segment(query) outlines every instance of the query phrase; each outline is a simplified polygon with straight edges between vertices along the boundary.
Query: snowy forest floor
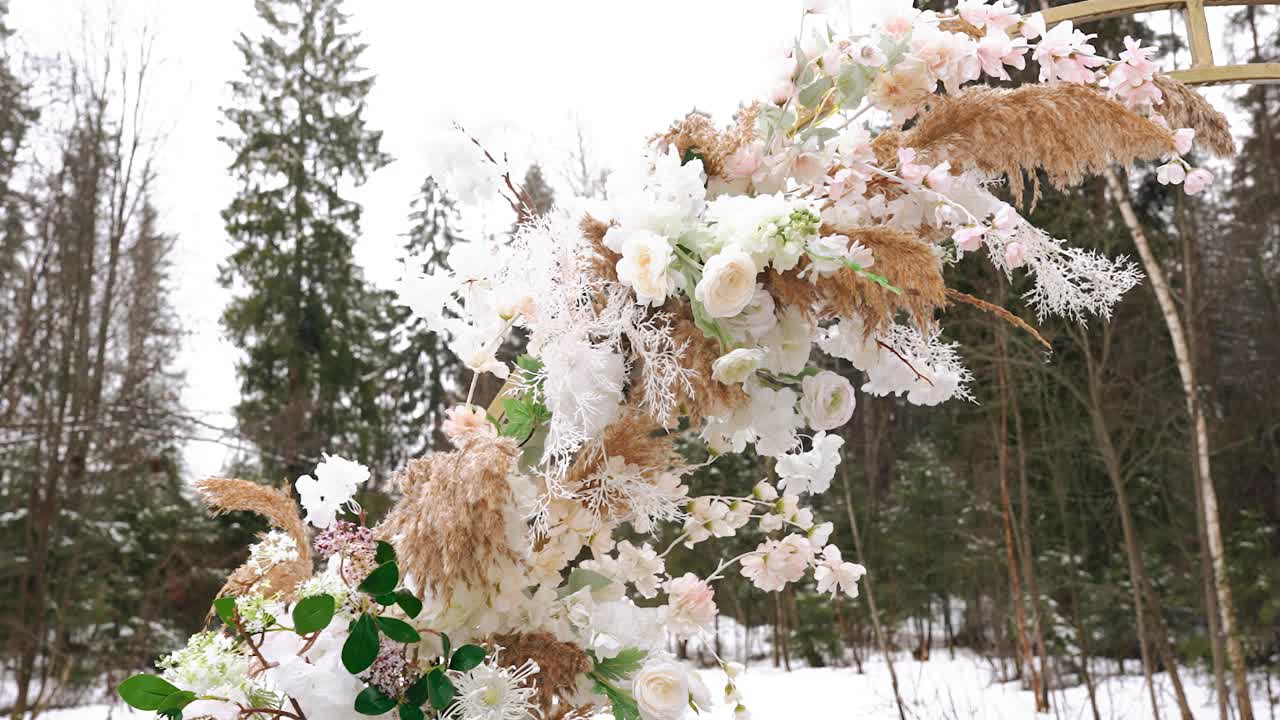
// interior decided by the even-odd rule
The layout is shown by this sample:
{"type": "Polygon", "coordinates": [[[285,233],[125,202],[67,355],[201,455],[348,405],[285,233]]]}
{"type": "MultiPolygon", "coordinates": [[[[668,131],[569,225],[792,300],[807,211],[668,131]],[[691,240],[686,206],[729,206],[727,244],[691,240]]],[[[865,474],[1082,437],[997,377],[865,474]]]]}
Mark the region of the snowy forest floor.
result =
{"type": "MultiPolygon", "coordinates": [[[[762,664],[748,668],[739,685],[754,720],[894,720],[898,717],[886,664],[878,658],[865,661],[863,675],[849,668],[802,668],[789,672],[762,664]]],[[[994,681],[995,673],[982,657],[960,652],[953,661],[943,652],[923,664],[903,654],[895,661],[908,718],[915,720],[996,720],[1035,717],[1031,692],[1023,690],[1018,682],[1002,683],[994,681]]],[[[1152,717],[1148,697],[1141,674],[1110,675],[1100,679],[1097,691],[1098,709],[1103,720],[1152,717]]],[[[1053,690],[1051,711],[1038,717],[1059,720],[1093,720],[1086,689],[1082,685],[1053,690]]],[[[122,705],[99,704],[48,711],[40,716],[44,720],[142,720],[151,714],[134,713],[122,705]]],[[[1211,677],[1203,672],[1184,669],[1183,678],[1191,708],[1197,718],[1217,718],[1211,677]]],[[[1158,674],[1156,680],[1162,718],[1178,718],[1177,706],[1166,674],[1158,674]]],[[[1280,708],[1269,706],[1263,678],[1258,676],[1254,685],[1254,710],[1258,720],[1274,720],[1280,708]]],[[[726,678],[717,670],[704,670],[703,677],[718,702],[726,678]]],[[[731,720],[733,709],[720,703],[711,717],[715,720],[731,720]]]]}

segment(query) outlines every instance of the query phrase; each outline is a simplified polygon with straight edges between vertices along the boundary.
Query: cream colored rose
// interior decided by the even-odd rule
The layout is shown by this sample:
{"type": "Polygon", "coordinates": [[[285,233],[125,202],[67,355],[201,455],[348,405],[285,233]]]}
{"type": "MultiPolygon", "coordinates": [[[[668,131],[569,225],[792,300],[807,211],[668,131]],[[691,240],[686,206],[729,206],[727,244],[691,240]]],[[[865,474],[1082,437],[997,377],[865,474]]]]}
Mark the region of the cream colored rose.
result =
{"type": "Polygon", "coordinates": [[[712,365],[712,377],[719,382],[726,384],[736,384],[744,382],[758,369],[762,366],[765,356],[764,350],[758,349],[738,348],[718,358],[712,365]]]}
{"type": "Polygon", "coordinates": [[[622,257],[616,267],[619,280],[634,289],[639,303],[657,306],[665,302],[667,295],[674,291],[674,283],[670,270],[674,256],[669,242],[664,237],[648,231],[636,231],[628,234],[621,248],[622,257]]]}
{"type": "Polygon", "coordinates": [[[802,382],[803,395],[800,402],[800,407],[811,428],[817,431],[833,430],[845,424],[851,417],[855,407],[854,389],[847,379],[831,371],[822,371],[815,375],[804,378],[802,382]]]}
{"type": "Polygon", "coordinates": [[[633,682],[633,694],[643,720],[681,720],[689,709],[690,689],[686,670],[676,662],[668,660],[659,660],[646,664],[636,675],[633,682]]]}
{"type": "Polygon", "coordinates": [[[711,317],[724,318],[736,316],[750,303],[755,293],[757,268],[750,255],[737,247],[727,247],[707,261],[701,279],[695,287],[695,296],[711,317]]]}

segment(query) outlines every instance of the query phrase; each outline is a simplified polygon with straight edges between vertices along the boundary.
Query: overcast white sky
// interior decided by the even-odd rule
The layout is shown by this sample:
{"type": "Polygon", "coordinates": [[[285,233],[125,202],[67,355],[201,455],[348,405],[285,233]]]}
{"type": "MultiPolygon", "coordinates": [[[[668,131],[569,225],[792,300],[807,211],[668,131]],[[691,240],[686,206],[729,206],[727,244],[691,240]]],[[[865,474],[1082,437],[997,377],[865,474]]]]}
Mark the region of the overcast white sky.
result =
{"type": "MultiPolygon", "coordinates": [[[[385,131],[383,147],[396,160],[355,193],[366,209],[356,259],[375,283],[392,281],[410,199],[426,175],[444,172],[445,146],[457,146],[449,125],[455,118],[484,138],[493,150],[509,151],[518,172],[531,160],[555,171],[566,166],[576,121],[583,126],[592,151],[600,158],[629,157],[649,135],[696,106],[726,122],[740,101],[762,95],[772,53],[794,37],[800,14],[800,0],[512,0],[481,2],[456,0],[348,0],[346,8],[369,47],[362,61],[378,77],[368,105],[368,126],[385,131]]],[[[84,20],[91,35],[113,16],[124,39],[134,38],[144,25],[154,34],[157,65],[152,76],[149,124],[166,132],[157,163],[163,226],[178,235],[175,299],[188,336],[180,360],[186,375],[185,400],[190,410],[216,424],[231,426],[230,408],[239,395],[234,370],[237,351],[223,339],[217,321],[228,295],[216,282],[217,267],[229,250],[219,213],[236,191],[226,172],[230,155],[217,140],[227,83],[242,71],[233,42],[240,31],[256,27],[252,0],[12,0],[9,22],[25,44],[39,53],[74,49],[84,20]]],[[[231,451],[216,443],[192,442],[186,454],[188,475],[199,478],[219,471],[231,451]]],[[[849,0],[857,11],[883,0],[849,0]]],[[[493,215],[491,225],[505,228],[509,219],[493,215]]],[[[1168,28],[1167,14],[1156,27],[1168,28]]]]}

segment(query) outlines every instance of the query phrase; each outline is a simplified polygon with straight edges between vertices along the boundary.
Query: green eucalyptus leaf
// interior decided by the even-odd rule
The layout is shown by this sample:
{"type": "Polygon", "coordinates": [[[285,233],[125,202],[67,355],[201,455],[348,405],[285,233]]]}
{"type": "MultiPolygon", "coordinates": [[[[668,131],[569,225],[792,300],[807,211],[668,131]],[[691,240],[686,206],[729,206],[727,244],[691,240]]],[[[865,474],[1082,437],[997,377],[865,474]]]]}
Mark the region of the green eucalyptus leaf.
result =
{"type": "Polygon", "coordinates": [[[818,78],[811,83],[805,86],[800,92],[797,99],[802,106],[808,108],[815,108],[821,103],[826,93],[831,90],[834,84],[830,77],[825,75],[818,78]]]}
{"type": "Polygon", "coordinates": [[[292,616],[295,632],[299,634],[308,634],[325,629],[331,623],[336,607],[336,602],[333,596],[326,594],[321,594],[304,598],[297,603],[293,609],[292,616]]]}
{"type": "Polygon", "coordinates": [[[195,700],[197,696],[194,692],[187,690],[180,690],[171,694],[163,700],[160,706],[157,710],[158,713],[176,713],[180,715],[182,709],[195,700]]]}
{"type": "Polygon", "coordinates": [[[482,663],[487,653],[484,648],[473,644],[468,644],[459,647],[453,654],[449,662],[449,669],[461,672],[466,672],[476,667],[482,663]]]}
{"type": "Polygon", "coordinates": [[[423,711],[419,706],[421,703],[416,704],[406,703],[401,703],[398,710],[400,720],[424,720],[425,715],[423,711]]]}
{"type": "Polygon", "coordinates": [[[354,708],[359,714],[375,716],[385,714],[397,705],[397,699],[389,696],[384,693],[377,687],[370,685],[358,694],[355,700],[354,708]]]}
{"type": "Polygon", "coordinates": [[[396,552],[391,544],[384,541],[377,541],[376,545],[377,547],[375,558],[377,564],[382,565],[387,563],[396,561],[396,552]]]}
{"type": "Polygon", "coordinates": [[[374,596],[385,595],[394,591],[399,580],[399,571],[396,562],[388,562],[381,565],[370,573],[359,586],[359,590],[374,596]]]}
{"type": "Polygon", "coordinates": [[[456,688],[440,667],[436,667],[426,675],[429,698],[432,706],[438,710],[443,710],[451,704],[456,694],[456,688]]]}
{"type": "Polygon", "coordinates": [[[582,568],[575,568],[570,574],[566,585],[558,593],[560,597],[566,597],[586,587],[596,590],[602,589],[609,586],[613,581],[609,578],[599,573],[582,568]]]}
{"type": "Polygon", "coordinates": [[[377,617],[377,623],[382,633],[392,640],[407,644],[421,642],[421,636],[411,625],[399,619],[387,617],[377,617]]]}
{"type": "Polygon", "coordinates": [[[157,711],[167,698],[175,693],[180,692],[178,688],[159,676],[148,674],[138,674],[127,679],[118,686],[117,691],[121,698],[132,707],[145,711],[157,711]]]}
{"type": "Polygon", "coordinates": [[[429,696],[428,689],[428,673],[417,679],[405,692],[405,698],[408,702],[419,706],[426,702],[429,696]]]}
{"type": "Polygon", "coordinates": [[[373,618],[365,612],[351,626],[350,634],[344,644],[341,657],[343,664],[351,674],[357,675],[372,665],[377,656],[379,647],[378,628],[373,618]]]}
{"type": "Polygon", "coordinates": [[[441,632],[442,654],[443,663],[447,664],[451,654],[451,641],[448,634],[441,632]]]}
{"type": "Polygon", "coordinates": [[[409,618],[416,618],[420,613],[423,607],[422,601],[415,596],[408,590],[402,588],[395,593],[396,602],[409,618]]]}

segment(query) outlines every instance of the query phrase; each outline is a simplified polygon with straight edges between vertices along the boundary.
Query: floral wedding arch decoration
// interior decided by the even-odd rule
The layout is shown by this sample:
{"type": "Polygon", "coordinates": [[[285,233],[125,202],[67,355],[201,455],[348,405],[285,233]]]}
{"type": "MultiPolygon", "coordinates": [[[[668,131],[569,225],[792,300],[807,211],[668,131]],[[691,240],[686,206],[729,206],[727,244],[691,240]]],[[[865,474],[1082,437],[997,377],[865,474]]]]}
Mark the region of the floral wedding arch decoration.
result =
{"type": "MultiPolygon", "coordinates": [[[[1200,192],[1213,178],[1183,159],[1196,141],[1215,154],[1232,151],[1226,120],[1190,88],[1157,72],[1152,49],[1130,39],[1117,59],[1103,57],[1069,21],[1047,27],[1044,15],[1019,16],[1007,0],[961,0],[955,13],[937,14],[892,1],[863,29],[845,28],[823,0],[808,0],[800,38],[779,62],[767,96],[742,108],[726,128],[694,113],[653,138],[646,153],[610,178],[607,217],[552,215],[524,223],[503,245],[470,241],[451,248],[446,269],[427,276],[407,268],[398,296],[475,374],[494,373],[508,382],[492,414],[468,401],[451,410],[444,428],[453,446],[408,463],[395,477],[402,496],[380,524],[365,527],[352,498],[370,472],[357,462],[329,455],[295,485],[313,540],[288,493],[241,480],[210,478],[197,485],[214,511],[254,510],[273,524],[213,602],[219,622],[158,663],[162,673],[131,676],[118,690],[129,705],[172,718],[324,720],[386,715],[408,720],[563,720],[609,713],[618,720],[675,720],[727,702],[739,718],[749,717],[750,691],[740,687],[742,666],[721,660],[729,682],[716,695],[666,651],[668,639],[707,634],[716,617],[715,583],[736,572],[767,593],[812,576],[818,592],[856,596],[864,568],[845,560],[805,501],[832,483],[858,390],[848,377],[816,367],[819,352],[849,361],[864,394],[902,396],[918,406],[969,398],[970,374],[937,318],[949,303],[969,303],[1035,332],[1002,309],[948,287],[946,275],[959,262],[988,262],[998,274],[1031,276],[1026,300],[1039,316],[1104,317],[1140,277],[1130,262],[1069,245],[1030,224],[1014,206],[1035,204],[1041,177],[1064,186],[1114,164],[1158,159],[1160,180],[1200,192]],[[703,494],[690,480],[697,466],[748,448],[775,460],[776,484],[762,480],[732,497],[703,494]],[[767,538],[751,552],[722,560],[708,577],[668,575],[664,559],[674,546],[711,543],[756,523],[767,538]],[[657,547],[642,539],[669,522],[680,528],[675,544],[657,547]],[[524,349],[512,368],[496,352],[514,333],[524,349]],[[706,462],[692,461],[677,448],[679,437],[705,447],[706,462]],[[1011,73],[1037,65],[1039,81],[1013,87],[1011,73]],[[994,194],[1005,183],[1014,205],[994,194]]],[[[511,184],[509,201],[521,210],[521,192],[511,184]]]]}

